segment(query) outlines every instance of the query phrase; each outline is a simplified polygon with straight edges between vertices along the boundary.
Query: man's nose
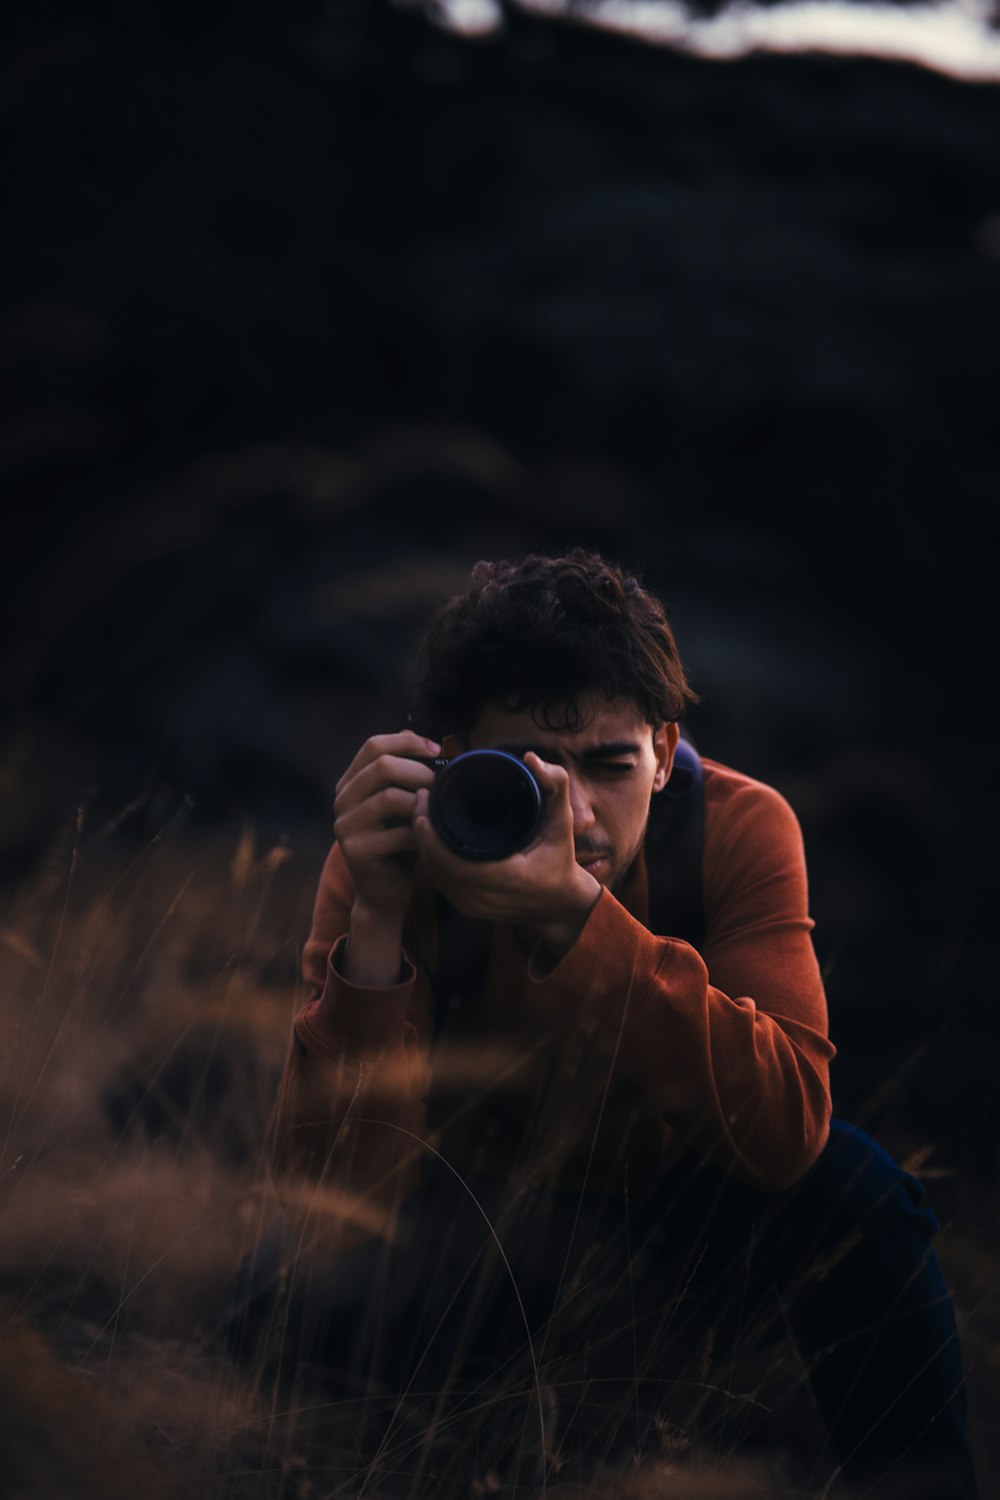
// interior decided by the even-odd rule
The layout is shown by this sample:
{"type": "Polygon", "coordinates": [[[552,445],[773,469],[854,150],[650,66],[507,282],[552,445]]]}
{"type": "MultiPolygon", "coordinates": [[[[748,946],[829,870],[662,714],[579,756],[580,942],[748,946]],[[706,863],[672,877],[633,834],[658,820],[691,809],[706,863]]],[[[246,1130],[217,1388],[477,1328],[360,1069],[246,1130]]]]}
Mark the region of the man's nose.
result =
{"type": "Polygon", "coordinates": [[[574,825],[574,835],[578,837],[591,829],[596,821],[588,786],[582,780],[570,773],[569,780],[569,793],[574,825]]]}

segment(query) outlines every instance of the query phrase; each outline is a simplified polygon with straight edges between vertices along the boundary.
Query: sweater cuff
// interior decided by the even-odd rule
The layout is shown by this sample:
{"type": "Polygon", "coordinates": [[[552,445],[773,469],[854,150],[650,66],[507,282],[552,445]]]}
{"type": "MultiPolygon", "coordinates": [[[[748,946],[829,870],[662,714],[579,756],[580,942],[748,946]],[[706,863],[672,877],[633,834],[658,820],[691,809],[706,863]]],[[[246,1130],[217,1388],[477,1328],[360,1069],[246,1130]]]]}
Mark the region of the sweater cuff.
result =
{"type": "Polygon", "coordinates": [[[398,1054],[404,1050],[404,1023],[416,976],[415,967],[405,952],[402,956],[400,981],[392,987],[372,987],[357,985],[346,979],[339,968],[347,943],[347,934],[337,940],[329,955],[325,986],[322,994],[303,1008],[296,1020],[296,1030],[302,1041],[329,1055],[371,1058],[398,1054]]]}

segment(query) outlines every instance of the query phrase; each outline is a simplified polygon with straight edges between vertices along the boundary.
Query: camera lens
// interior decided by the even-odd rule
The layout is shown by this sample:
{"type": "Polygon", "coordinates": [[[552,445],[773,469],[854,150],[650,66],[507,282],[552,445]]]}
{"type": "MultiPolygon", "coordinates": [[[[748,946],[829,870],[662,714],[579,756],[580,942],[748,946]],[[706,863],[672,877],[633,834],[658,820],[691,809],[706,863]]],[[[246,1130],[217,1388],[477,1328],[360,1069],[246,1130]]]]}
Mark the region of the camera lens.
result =
{"type": "Polygon", "coordinates": [[[469,859],[500,860],[525,847],[534,837],[541,821],[542,793],[535,778],[522,761],[503,751],[477,750],[460,755],[438,771],[430,793],[430,818],[442,841],[455,852],[469,859]]]}

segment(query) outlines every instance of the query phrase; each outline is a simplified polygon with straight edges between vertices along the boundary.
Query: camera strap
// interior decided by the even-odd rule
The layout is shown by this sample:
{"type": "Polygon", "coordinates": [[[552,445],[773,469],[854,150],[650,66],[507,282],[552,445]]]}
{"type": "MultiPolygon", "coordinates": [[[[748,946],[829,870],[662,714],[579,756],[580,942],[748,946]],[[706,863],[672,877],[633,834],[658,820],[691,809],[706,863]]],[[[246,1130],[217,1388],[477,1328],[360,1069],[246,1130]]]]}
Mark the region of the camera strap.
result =
{"type": "MultiPolygon", "coordinates": [[[[704,831],[703,770],[700,757],[690,742],[682,738],[678,742],[670,778],[663,790],[652,798],[644,850],[647,868],[650,930],[658,935],[681,938],[700,949],[706,928],[702,874],[704,831]]],[[[435,1003],[435,1040],[466,999],[474,997],[481,988],[489,961],[493,930],[492,922],[466,917],[440,896],[437,910],[439,963],[429,979],[435,1003]]]]}
{"type": "Polygon", "coordinates": [[[489,960],[494,926],[492,922],[463,915],[443,897],[439,895],[437,913],[439,962],[429,981],[435,1002],[434,1035],[436,1040],[449,1019],[462,1007],[462,1002],[478,994],[484,980],[489,960]]]}

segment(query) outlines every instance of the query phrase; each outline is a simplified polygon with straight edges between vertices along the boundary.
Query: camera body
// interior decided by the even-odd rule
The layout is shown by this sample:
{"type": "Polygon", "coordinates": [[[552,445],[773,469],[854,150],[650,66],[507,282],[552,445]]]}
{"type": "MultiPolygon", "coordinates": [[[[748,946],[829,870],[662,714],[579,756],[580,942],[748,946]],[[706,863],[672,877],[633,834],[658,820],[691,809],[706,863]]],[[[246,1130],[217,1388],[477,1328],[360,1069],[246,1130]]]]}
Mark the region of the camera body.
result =
{"type": "Polygon", "coordinates": [[[431,823],[446,846],[464,858],[479,861],[503,860],[533,842],[542,820],[543,795],[538,782],[522,760],[504,751],[485,749],[467,751],[451,759],[434,760],[435,779],[428,798],[431,823]]]}

